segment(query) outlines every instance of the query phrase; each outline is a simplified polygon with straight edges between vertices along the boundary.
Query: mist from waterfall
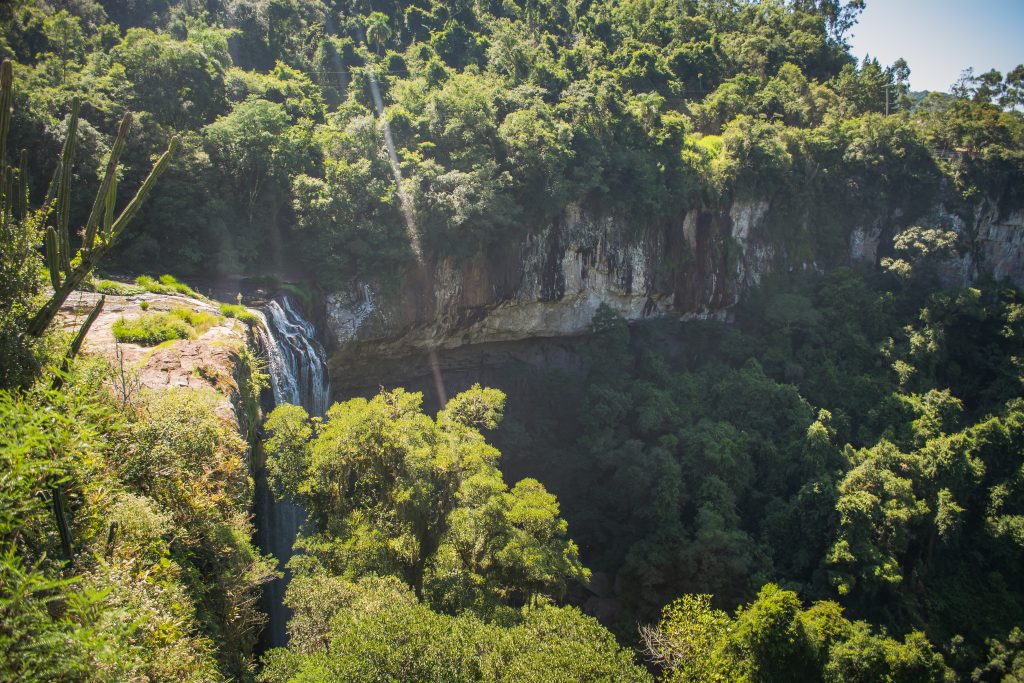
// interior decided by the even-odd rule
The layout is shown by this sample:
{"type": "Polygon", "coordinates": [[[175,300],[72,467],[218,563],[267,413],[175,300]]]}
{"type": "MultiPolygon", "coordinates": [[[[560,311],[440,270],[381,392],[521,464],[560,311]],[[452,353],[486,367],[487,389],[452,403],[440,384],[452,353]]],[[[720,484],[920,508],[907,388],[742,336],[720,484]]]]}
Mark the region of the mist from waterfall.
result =
{"type": "MultiPolygon", "coordinates": [[[[330,389],[324,349],[316,339],[316,327],[300,314],[291,298],[286,295],[277,300],[272,300],[256,311],[261,320],[256,332],[266,353],[274,406],[286,403],[303,406],[311,415],[322,416],[329,406],[330,389]]],[[[266,480],[265,463],[261,454],[256,473],[257,484],[256,497],[257,541],[261,549],[274,555],[278,561],[278,569],[284,571],[300,526],[306,517],[304,511],[288,497],[277,499],[266,480]]],[[[274,581],[265,588],[264,599],[269,620],[262,643],[269,648],[287,645],[286,625],[291,613],[282,603],[290,574],[286,573],[285,578],[274,581]]]]}

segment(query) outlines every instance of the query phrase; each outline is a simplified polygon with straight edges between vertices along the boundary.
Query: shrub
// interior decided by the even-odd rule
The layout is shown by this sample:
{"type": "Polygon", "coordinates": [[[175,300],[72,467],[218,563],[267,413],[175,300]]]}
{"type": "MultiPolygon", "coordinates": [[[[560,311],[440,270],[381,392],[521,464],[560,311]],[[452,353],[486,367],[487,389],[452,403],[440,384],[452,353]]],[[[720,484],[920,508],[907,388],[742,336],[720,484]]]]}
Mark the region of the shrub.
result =
{"type": "Polygon", "coordinates": [[[220,313],[224,316],[237,319],[246,324],[251,326],[258,322],[258,316],[243,305],[237,304],[220,303],[220,313]]]}
{"type": "Polygon", "coordinates": [[[146,346],[153,346],[169,340],[191,338],[194,334],[192,326],[179,317],[163,312],[146,314],[134,319],[119,318],[112,326],[112,332],[116,340],[123,343],[134,343],[146,346]]]}
{"type": "Polygon", "coordinates": [[[137,318],[131,319],[120,318],[113,324],[112,331],[116,341],[151,346],[167,341],[178,339],[190,339],[205,332],[222,321],[221,317],[206,311],[196,311],[183,307],[177,307],[167,312],[147,313],[137,318]]]}
{"type": "Polygon", "coordinates": [[[202,295],[198,293],[186,284],[178,281],[172,276],[168,274],[160,275],[159,280],[152,277],[143,275],[136,278],[136,283],[147,291],[162,294],[178,294],[194,298],[205,299],[202,295]]]}
{"type": "Polygon", "coordinates": [[[308,285],[304,283],[295,283],[285,282],[280,285],[281,289],[291,294],[300,300],[304,306],[308,308],[312,306],[313,302],[313,294],[308,285]]]}
{"type": "Polygon", "coordinates": [[[163,537],[172,536],[172,521],[169,515],[157,509],[156,505],[148,498],[125,492],[119,495],[112,504],[108,514],[112,523],[116,523],[117,530],[113,546],[105,549],[111,555],[131,559],[136,557],[151,564],[157,562],[168,553],[168,546],[163,537]]]}
{"type": "Polygon", "coordinates": [[[148,301],[141,301],[139,305],[142,310],[144,311],[148,310],[149,306],[150,305],[148,301]]]}
{"type": "Polygon", "coordinates": [[[114,296],[130,296],[140,294],[146,291],[143,287],[136,285],[109,280],[97,280],[94,284],[95,291],[102,294],[114,296]]]}
{"type": "Polygon", "coordinates": [[[193,328],[193,332],[197,335],[203,333],[222,322],[223,318],[215,314],[205,311],[198,311],[183,307],[176,307],[170,311],[170,315],[180,319],[193,328]]]}
{"type": "Polygon", "coordinates": [[[276,577],[273,559],[261,556],[251,542],[252,530],[249,513],[253,485],[246,462],[246,444],[234,427],[217,416],[220,398],[214,390],[169,389],[144,393],[137,419],[118,434],[115,448],[118,479],[131,490],[140,490],[156,504],[149,513],[136,501],[119,500],[119,510],[131,515],[137,509],[147,519],[130,526],[124,534],[142,549],[155,547],[166,534],[161,532],[167,522],[173,530],[172,558],[181,568],[180,576],[195,601],[196,617],[216,647],[224,669],[235,672],[242,671],[265,619],[257,604],[260,584],[276,577]]]}
{"type": "Polygon", "coordinates": [[[0,681],[85,680],[91,653],[113,653],[118,643],[89,628],[81,628],[86,619],[94,614],[101,593],[79,591],[76,578],[66,579],[46,571],[45,556],[55,550],[49,530],[53,524],[45,496],[53,481],[70,474],[69,460],[55,461],[51,453],[92,454],[100,439],[89,427],[89,409],[83,410],[73,396],[35,391],[15,394],[0,390],[0,504],[0,681]]]}

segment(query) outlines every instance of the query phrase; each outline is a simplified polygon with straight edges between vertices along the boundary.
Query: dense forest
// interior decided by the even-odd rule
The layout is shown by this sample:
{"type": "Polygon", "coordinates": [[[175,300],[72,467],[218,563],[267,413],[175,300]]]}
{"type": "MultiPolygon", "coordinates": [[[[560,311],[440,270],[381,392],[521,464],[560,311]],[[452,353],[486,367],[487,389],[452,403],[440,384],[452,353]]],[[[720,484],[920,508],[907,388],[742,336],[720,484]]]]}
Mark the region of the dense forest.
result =
{"type": "Polygon", "coordinates": [[[1024,70],[965,72],[949,93],[911,93],[911,65],[854,58],[846,41],[864,0],[130,0],[11,0],[0,5],[0,678],[21,681],[691,681],[1013,681],[1024,677],[1024,293],[1009,280],[951,278],[949,264],[970,250],[956,226],[927,223],[936,204],[965,222],[985,207],[1004,217],[1024,208],[1024,70]],[[716,321],[663,316],[636,323],[602,306],[579,342],[580,371],[516,367],[506,382],[470,386],[431,412],[422,393],[396,388],[336,402],[321,416],[295,404],[268,405],[268,368],[256,311],[208,299],[177,280],[248,276],[291,288],[314,319],[326,293],[361,281],[395,294],[419,267],[502,251],[574,205],[611,218],[622,232],[675,226],[679,216],[745,198],[770,198],[770,236],[797,266],[767,277],[716,321]],[[273,494],[299,502],[306,513],[288,569],[288,645],[264,649],[261,592],[283,569],[253,541],[254,464],[262,457],[273,494]],[[231,360],[229,372],[197,365],[180,387],[149,388],[121,354],[134,345],[141,365],[214,329],[231,360]],[[63,320],[70,296],[85,289],[127,302],[111,328],[114,356],[80,351],[105,299],[89,314],[63,320]],[[879,262],[849,262],[850,230],[895,217],[901,228],[879,245],[879,262]]]}

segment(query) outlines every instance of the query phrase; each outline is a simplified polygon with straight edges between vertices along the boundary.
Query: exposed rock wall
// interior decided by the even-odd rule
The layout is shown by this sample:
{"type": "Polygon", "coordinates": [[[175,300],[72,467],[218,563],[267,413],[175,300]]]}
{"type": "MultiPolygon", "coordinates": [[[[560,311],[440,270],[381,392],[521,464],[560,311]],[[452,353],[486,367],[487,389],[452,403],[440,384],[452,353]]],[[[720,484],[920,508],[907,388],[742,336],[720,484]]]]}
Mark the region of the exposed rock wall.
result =
{"type": "Polygon", "coordinates": [[[599,305],[606,304],[630,320],[677,313],[704,317],[719,316],[770,268],[773,255],[771,246],[760,241],[760,224],[768,208],[764,203],[737,203],[730,212],[686,214],[676,224],[649,229],[633,228],[609,217],[595,217],[573,205],[557,222],[531,234],[499,253],[487,253],[462,261],[444,259],[422,269],[411,269],[398,296],[382,297],[372,283],[357,283],[351,290],[327,295],[327,322],[334,348],[359,347],[371,342],[379,352],[399,352],[431,347],[450,348],[470,344],[575,335],[585,331],[599,305]]]}
{"type": "Polygon", "coordinates": [[[1024,289],[1024,211],[1016,211],[1002,217],[998,208],[993,204],[985,204],[977,210],[973,226],[963,226],[961,229],[969,245],[970,273],[973,279],[983,275],[990,275],[998,280],[1009,280],[1024,289]]]}
{"type": "MultiPolygon", "coordinates": [[[[632,226],[626,219],[595,216],[572,205],[559,220],[500,250],[457,262],[449,258],[406,273],[401,291],[384,297],[373,283],[356,283],[351,290],[327,295],[328,334],[337,367],[353,356],[399,356],[430,348],[445,350],[467,345],[578,335],[586,331],[597,308],[604,303],[631,320],[668,315],[690,318],[728,318],[730,308],[766,275],[781,269],[821,269],[863,260],[874,264],[891,250],[892,235],[907,226],[899,214],[847,231],[849,248],[841,257],[819,262],[813,248],[797,258],[787,253],[782,239],[773,236],[769,201],[736,201],[721,211],[691,211],[670,225],[632,226]]],[[[986,203],[967,221],[941,207],[916,223],[943,224],[961,234],[962,253],[948,264],[948,280],[966,283],[988,274],[1024,285],[1024,212],[1001,215],[993,203],[986,203]]]]}

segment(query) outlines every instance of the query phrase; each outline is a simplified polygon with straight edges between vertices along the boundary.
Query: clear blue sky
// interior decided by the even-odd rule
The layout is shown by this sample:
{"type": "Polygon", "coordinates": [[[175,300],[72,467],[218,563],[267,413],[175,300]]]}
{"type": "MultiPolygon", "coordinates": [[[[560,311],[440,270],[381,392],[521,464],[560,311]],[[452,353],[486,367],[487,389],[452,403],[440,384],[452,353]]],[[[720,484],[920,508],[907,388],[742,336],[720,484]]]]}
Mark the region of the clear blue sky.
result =
{"type": "Polygon", "coordinates": [[[948,91],[965,67],[973,66],[977,74],[994,67],[1004,74],[1018,64],[1024,63],[1024,0],[867,0],[867,5],[849,39],[853,53],[859,60],[869,53],[885,66],[903,56],[911,68],[910,86],[914,90],[933,90],[948,91]]]}

